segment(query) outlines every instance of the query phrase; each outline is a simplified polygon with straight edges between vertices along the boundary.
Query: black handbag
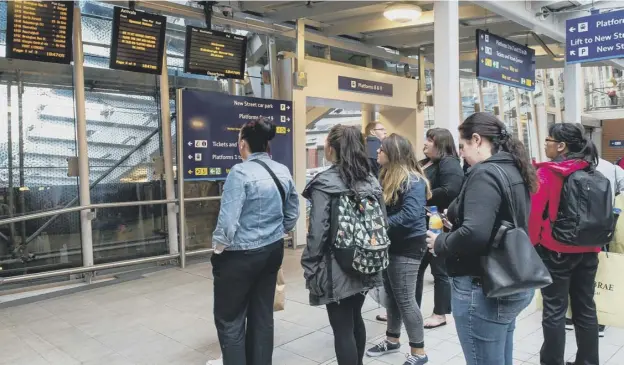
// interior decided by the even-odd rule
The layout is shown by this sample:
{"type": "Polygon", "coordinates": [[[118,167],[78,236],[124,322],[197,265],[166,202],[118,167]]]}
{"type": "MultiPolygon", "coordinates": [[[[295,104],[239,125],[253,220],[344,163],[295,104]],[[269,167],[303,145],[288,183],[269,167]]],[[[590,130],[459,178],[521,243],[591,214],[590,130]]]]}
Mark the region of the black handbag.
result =
{"type": "Polygon", "coordinates": [[[511,182],[506,172],[500,167],[493,164],[502,178],[500,182],[504,196],[503,202],[507,201],[510,207],[510,211],[514,221],[513,223],[502,221],[488,252],[487,256],[481,257],[481,264],[483,271],[481,281],[484,294],[489,298],[497,298],[546,287],[553,282],[550,274],[531,242],[526,231],[518,227],[515,207],[511,192],[511,182]]]}

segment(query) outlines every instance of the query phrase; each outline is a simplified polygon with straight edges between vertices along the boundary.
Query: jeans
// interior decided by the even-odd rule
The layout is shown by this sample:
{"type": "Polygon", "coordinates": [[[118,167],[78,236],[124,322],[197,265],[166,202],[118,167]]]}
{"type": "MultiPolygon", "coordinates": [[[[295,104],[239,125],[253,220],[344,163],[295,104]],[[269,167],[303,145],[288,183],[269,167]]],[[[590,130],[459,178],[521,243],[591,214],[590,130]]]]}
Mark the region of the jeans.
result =
{"type": "Polygon", "coordinates": [[[541,290],[543,298],[543,318],[542,322],[544,341],[540,354],[541,365],[560,365],[564,363],[564,356],[566,336],[565,325],[565,316],[568,306],[569,297],[577,344],[576,365],[599,365],[599,347],[598,326],[596,308],[594,301],[595,278],[599,261],[597,253],[567,254],[558,254],[539,245],[536,249],[549,270],[553,280],[552,284],[541,290]]]}
{"type": "Polygon", "coordinates": [[[223,358],[224,365],[271,365],[272,359],[274,334],[273,305],[278,271],[282,263],[284,252],[283,239],[272,244],[252,250],[238,251],[225,251],[221,254],[211,256],[211,262],[213,267],[214,285],[214,318],[223,358]]]}
{"type": "Polygon", "coordinates": [[[391,254],[389,258],[389,266],[384,272],[384,286],[388,295],[387,302],[387,336],[393,338],[399,339],[401,330],[402,322],[405,326],[409,341],[409,345],[413,348],[424,348],[424,336],[423,317],[415,298],[416,283],[420,260],[408,257],[391,254]]]}
{"type": "Polygon", "coordinates": [[[429,252],[427,252],[422,261],[419,269],[417,281],[416,296],[417,304],[421,307],[424,284],[424,278],[427,266],[431,264],[431,272],[434,277],[434,308],[433,313],[437,315],[445,315],[451,313],[451,288],[449,279],[446,268],[445,259],[442,257],[435,257],[429,252]]]}
{"type": "Polygon", "coordinates": [[[479,279],[473,277],[463,276],[451,278],[453,315],[457,331],[467,365],[513,365],[513,336],[517,315],[528,306],[534,297],[534,290],[499,298],[487,298],[483,292],[479,279]]]}
{"type": "Polygon", "coordinates": [[[334,342],[338,365],[362,365],[366,342],[366,330],[361,311],[365,300],[365,295],[360,294],[355,295],[326,305],[330,323],[334,336],[334,342]]]}

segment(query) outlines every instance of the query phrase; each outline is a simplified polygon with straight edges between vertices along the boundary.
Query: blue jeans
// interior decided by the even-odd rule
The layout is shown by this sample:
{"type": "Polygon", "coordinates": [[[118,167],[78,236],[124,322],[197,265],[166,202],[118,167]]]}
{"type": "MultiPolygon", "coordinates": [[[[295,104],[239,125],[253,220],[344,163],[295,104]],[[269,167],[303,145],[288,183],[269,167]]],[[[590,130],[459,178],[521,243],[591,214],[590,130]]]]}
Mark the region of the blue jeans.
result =
{"type": "Polygon", "coordinates": [[[478,278],[464,276],[451,278],[452,292],[452,307],[457,331],[467,365],[513,365],[513,333],[515,329],[515,321],[518,314],[530,304],[534,295],[534,290],[501,298],[487,298],[484,294],[478,278]]]}

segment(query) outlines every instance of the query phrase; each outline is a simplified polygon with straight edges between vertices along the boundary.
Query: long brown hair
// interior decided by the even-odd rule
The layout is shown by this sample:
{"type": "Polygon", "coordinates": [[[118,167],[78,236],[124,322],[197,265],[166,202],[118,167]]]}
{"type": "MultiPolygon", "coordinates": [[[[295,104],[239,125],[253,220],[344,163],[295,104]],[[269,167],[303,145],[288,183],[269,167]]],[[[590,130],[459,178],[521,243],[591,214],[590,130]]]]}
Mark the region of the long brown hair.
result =
{"type": "Polygon", "coordinates": [[[327,137],[327,142],[334,151],[336,160],[335,163],[341,177],[349,189],[354,190],[357,182],[366,181],[370,176],[372,171],[367,156],[364,138],[359,128],[352,126],[335,125],[330,131],[327,137]]]}
{"type": "Polygon", "coordinates": [[[388,163],[381,169],[380,179],[383,190],[384,201],[388,204],[395,204],[398,199],[400,191],[405,187],[409,187],[411,180],[415,176],[417,180],[423,179],[426,185],[426,197],[428,200],[431,196],[431,192],[429,184],[417,160],[412,144],[408,139],[393,133],[382,141],[381,148],[388,158],[388,163]]]}

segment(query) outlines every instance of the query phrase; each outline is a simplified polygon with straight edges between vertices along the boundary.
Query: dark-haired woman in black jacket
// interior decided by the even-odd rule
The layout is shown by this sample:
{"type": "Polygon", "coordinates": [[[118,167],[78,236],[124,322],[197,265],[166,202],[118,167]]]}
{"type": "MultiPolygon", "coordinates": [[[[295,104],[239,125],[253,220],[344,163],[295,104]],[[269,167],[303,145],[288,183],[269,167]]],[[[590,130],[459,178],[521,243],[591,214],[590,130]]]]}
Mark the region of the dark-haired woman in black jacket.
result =
{"type": "MultiPolygon", "coordinates": [[[[437,206],[439,212],[443,212],[458,195],[462,185],[464,174],[461,166],[453,137],[449,130],[441,128],[432,128],[427,131],[423,152],[427,158],[421,161],[420,163],[431,186],[432,196],[427,202],[427,206],[437,206]]],[[[429,329],[438,327],[446,324],[446,315],[451,313],[451,289],[444,259],[434,257],[429,251],[423,259],[418,273],[416,295],[418,305],[422,308],[421,304],[423,291],[423,282],[427,266],[431,264],[431,271],[434,278],[434,307],[433,314],[425,320],[424,327],[429,329]]]]}

